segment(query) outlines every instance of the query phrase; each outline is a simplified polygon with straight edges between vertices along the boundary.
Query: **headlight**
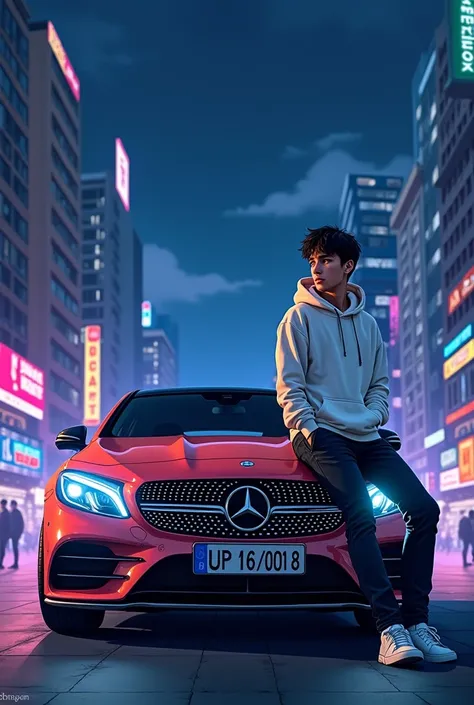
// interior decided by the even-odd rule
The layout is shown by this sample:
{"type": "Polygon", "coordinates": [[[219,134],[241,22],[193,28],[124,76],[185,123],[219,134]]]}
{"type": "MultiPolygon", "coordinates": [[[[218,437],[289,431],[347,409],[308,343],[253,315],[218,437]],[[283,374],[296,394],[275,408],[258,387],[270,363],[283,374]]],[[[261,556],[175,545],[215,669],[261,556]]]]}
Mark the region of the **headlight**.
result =
{"type": "Polygon", "coordinates": [[[105,516],[120,518],[126,518],[130,516],[123,498],[123,483],[103,479],[93,475],[77,471],[64,471],[58,479],[56,490],[59,498],[62,502],[77,509],[105,516]]]}
{"type": "Polygon", "coordinates": [[[368,485],[367,489],[372,502],[375,517],[379,517],[384,516],[398,512],[399,510],[398,506],[384,495],[378,488],[373,485],[368,485]]]}

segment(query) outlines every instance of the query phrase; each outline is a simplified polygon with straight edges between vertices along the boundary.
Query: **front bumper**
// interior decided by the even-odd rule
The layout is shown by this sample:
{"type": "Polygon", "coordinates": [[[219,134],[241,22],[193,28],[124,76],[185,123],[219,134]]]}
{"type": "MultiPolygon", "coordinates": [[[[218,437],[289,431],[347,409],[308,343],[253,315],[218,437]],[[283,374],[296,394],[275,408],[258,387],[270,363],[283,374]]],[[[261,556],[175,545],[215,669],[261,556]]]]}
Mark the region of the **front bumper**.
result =
{"type": "MultiPolygon", "coordinates": [[[[336,531],[315,537],[267,540],[269,544],[302,543],[306,544],[307,566],[305,576],[250,576],[194,575],[192,565],[192,543],[203,538],[166,534],[144,524],[138,525],[133,518],[122,520],[86,515],[63,506],[52,499],[45,510],[44,535],[44,577],[43,590],[45,601],[52,605],[90,609],[144,612],[166,609],[259,609],[315,609],[325,611],[339,611],[370,608],[368,602],[360,590],[348,553],[344,525],[336,531]]],[[[377,535],[396,596],[400,599],[400,565],[405,526],[400,514],[377,520],[377,535]]]]}

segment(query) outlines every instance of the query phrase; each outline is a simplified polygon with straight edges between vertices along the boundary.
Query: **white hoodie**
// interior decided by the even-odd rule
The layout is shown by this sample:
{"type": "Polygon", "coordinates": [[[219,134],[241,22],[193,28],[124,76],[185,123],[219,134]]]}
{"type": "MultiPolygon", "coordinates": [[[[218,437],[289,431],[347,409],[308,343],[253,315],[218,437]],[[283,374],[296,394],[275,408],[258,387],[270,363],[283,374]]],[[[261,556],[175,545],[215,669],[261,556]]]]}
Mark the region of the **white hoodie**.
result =
{"type": "Polygon", "coordinates": [[[307,437],[320,426],[356,441],[371,441],[379,438],[378,427],[386,424],[389,417],[388,398],[389,394],[387,356],[379,328],[374,318],[364,310],[365,294],[359,286],[348,284],[348,294],[350,305],[346,311],[342,312],[318,294],[310,277],[299,280],[294,300],[295,305],[289,309],[278,327],[276,353],[277,381],[277,400],[283,411],[284,422],[292,440],[299,430],[307,437]]]}

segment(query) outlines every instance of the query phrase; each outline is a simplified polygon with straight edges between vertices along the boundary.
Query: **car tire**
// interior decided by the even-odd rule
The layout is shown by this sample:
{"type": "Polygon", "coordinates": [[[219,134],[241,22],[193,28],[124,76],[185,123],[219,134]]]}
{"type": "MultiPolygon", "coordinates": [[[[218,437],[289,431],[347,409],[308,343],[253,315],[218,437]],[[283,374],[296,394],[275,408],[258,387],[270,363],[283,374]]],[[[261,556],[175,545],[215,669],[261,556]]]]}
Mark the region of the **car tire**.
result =
{"type": "Polygon", "coordinates": [[[368,633],[375,634],[377,633],[376,623],[374,618],[373,618],[371,610],[357,609],[354,612],[354,616],[360,628],[364,631],[368,633]]]}
{"type": "Polygon", "coordinates": [[[82,636],[93,635],[101,626],[105,616],[105,610],[91,610],[78,608],[60,607],[55,605],[51,605],[45,602],[44,591],[44,568],[43,545],[43,523],[40,532],[38,551],[38,594],[41,612],[44,621],[47,627],[52,631],[59,634],[71,636],[82,636]]]}

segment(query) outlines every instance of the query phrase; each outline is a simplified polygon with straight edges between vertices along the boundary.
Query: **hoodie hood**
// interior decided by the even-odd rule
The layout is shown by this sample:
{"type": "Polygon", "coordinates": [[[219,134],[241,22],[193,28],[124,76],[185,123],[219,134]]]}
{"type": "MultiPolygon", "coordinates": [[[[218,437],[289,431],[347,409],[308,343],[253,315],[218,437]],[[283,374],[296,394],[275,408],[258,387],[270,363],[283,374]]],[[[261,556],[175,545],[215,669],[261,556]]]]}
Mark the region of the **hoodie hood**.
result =
{"type": "Polygon", "coordinates": [[[365,306],[365,294],[362,288],[357,285],[352,284],[348,284],[347,289],[350,305],[347,310],[343,312],[327,301],[318,294],[312,278],[308,277],[299,280],[297,286],[297,290],[294,296],[294,304],[309,304],[321,309],[326,312],[333,315],[342,317],[353,316],[364,310],[365,306]]]}
{"type": "Polygon", "coordinates": [[[361,348],[354,317],[359,314],[364,310],[365,302],[365,294],[362,288],[356,285],[348,284],[347,288],[347,292],[350,304],[346,310],[342,311],[319,295],[311,277],[298,280],[297,290],[294,296],[294,300],[295,304],[309,304],[320,310],[321,312],[334,317],[337,321],[339,336],[342,347],[344,357],[347,357],[347,349],[342,322],[342,318],[350,318],[357,346],[358,364],[362,367],[362,359],[361,348]]]}

